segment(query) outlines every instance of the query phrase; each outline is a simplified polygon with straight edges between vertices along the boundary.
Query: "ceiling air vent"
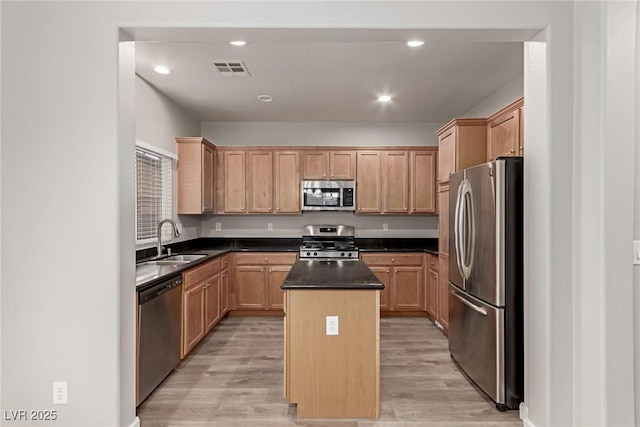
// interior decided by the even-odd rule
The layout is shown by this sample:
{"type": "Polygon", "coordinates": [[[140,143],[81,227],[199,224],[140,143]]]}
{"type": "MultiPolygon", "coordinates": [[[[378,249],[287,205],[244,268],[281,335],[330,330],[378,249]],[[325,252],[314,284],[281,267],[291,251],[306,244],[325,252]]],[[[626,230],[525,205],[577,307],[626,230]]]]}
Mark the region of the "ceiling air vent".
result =
{"type": "Polygon", "coordinates": [[[250,75],[245,65],[242,61],[217,61],[213,60],[215,61],[211,61],[214,67],[219,71],[221,75],[226,76],[244,76],[249,77],[250,75]]]}

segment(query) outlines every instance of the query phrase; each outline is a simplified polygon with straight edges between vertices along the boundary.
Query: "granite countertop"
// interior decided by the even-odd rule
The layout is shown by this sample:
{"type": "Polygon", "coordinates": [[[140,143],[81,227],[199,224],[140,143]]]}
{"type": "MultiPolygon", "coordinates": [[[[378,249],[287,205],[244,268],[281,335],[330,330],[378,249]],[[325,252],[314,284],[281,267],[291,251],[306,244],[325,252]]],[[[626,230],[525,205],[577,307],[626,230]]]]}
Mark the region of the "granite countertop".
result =
{"type": "Polygon", "coordinates": [[[365,290],[379,290],[384,289],[384,286],[367,266],[364,262],[357,260],[344,261],[340,260],[297,260],[280,287],[285,290],[300,289],[342,289],[365,290]]]}
{"type": "Polygon", "coordinates": [[[188,263],[178,265],[152,265],[136,264],[136,287],[137,291],[141,291],[150,287],[175,275],[226,253],[230,250],[199,250],[181,251],[178,253],[172,253],[172,255],[185,254],[201,254],[206,256],[202,258],[188,263]]]}

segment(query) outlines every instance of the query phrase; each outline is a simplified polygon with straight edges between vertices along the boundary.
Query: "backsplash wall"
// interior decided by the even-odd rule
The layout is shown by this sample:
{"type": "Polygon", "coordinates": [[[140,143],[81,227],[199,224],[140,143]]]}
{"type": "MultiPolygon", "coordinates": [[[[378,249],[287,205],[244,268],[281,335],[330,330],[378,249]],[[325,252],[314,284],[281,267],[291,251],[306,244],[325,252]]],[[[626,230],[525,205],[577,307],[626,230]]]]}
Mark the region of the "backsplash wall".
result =
{"type": "Polygon", "coordinates": [[[438,216],[394,216],[372,215],[357,215],[345,212],[306,212],[300,215],[223,215],[203,216],[201,221],[200,236],[205,237],[258,237],[291,238],[300,237],[302,226],[310,224],[340,224],[354,226],[356,230],[356,237],[381,238],[385,237],[390,238],[438,238],[438,216]],[[216,231],[216,223],[220,223],[221,231],[216,231]],[[383,231],[383,226],[386,222],[389,231],[383,231]],[[272,224],[273,230],[268,230],[268,223],[272,224]]]}

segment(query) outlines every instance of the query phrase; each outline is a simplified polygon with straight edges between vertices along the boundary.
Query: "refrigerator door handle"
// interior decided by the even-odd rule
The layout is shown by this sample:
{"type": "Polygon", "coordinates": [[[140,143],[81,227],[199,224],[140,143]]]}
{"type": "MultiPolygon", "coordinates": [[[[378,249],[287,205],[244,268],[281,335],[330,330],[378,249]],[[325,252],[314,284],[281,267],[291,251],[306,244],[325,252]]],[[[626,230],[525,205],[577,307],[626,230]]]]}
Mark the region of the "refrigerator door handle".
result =
{"type": "Polygon", "coordinates": [[[462,199],[464,184],[464,179],[460,184],[457,191],[456,198],[455,210],[454,215],[454,225],[453,229],[454,237],[454,246],[456,258],[456,263],[459,273],[464,277],[462,266],[462,252],[461,248],[463,239],[461,239],[462,235],[460,228],[461,226],[461,215],[462,217],[461,204],[462,199]]]}
{"type": "Polygon", "coordinates": [[[462,297],[459,293],[454,290],[450,290],[450,294],[454,296],[461,302],[471,308],[475,311],[485,316],[487,316],[488,313],[485,309],[470,302],[466,299],[462,297]]]}
{"type": "Polygon", "coordinates": [[[458,203],[460,206],[459,215],[456,215],[456,223],[458,250],[460,251],[459,260],[459,270],[462,276],[465,280],[470,278],[472,268],[475,245],[475,219],[471,186],[468,180],[464,179],[460,186],[458,203]]]}

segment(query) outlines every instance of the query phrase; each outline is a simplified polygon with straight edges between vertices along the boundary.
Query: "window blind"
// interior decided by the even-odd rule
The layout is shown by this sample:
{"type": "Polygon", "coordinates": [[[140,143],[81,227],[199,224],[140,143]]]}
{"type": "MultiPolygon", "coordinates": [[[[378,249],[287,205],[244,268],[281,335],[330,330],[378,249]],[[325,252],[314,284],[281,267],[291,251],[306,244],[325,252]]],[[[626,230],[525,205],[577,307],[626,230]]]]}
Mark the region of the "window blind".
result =
{"type": "MultiPolygon", "coordinates": [[[[136,244],[157,242],[157,224],[163,219],[172,217],[172,188],[171,159],[149,150],[136,147],[136,167],[135,176],[136,182],[135,191],[136,203],[135,222],[136,244]]],[[[165,226],[162,231],[162,239],[170,239],[172,235],[170,226],[165,226]]]]}

